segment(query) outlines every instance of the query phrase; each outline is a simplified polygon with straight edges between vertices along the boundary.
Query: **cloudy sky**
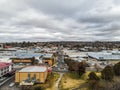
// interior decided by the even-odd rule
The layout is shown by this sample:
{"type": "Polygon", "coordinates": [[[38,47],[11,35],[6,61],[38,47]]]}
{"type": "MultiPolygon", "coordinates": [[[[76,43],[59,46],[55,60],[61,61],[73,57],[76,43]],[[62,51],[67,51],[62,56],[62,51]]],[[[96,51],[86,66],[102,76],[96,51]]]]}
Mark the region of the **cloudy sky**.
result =
{"type": "Polygon", "coordinates": [[[89,41],[103,40],[101,41],[114,40],[119,41],[120,39],[120,0],[0,0],[0,42],[23,41],[74,41],[89,41]]]}

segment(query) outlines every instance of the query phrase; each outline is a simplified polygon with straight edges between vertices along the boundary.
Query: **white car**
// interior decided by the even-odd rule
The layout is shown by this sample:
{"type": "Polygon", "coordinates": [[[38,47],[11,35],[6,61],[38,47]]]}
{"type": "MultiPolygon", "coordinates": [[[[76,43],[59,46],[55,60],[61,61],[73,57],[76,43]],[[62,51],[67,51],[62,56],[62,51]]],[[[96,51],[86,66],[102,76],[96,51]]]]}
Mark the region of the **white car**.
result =
{"type": "Polygon", "coordinates": [[[15,83],[11,82],[13,83],[10,83],[9,87],[11,87],[15,85],[15,83]]]}

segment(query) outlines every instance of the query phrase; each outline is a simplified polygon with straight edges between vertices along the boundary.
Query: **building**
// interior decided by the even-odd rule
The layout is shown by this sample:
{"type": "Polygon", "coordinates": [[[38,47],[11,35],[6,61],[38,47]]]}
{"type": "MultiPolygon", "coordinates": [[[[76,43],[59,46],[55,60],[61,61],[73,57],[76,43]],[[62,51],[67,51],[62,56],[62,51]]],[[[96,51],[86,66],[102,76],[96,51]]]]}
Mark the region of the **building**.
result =
{"type": "Polygon", "coordinates": [[[108,51],[110,52],[105,51],[103,52],[89,52],[88,55],[89,57],[97,60],[98,61],[103,61],[107,63],[108,65],[108,63],[112,63],[112,64],[116,63],[120,61],[120,52],[118,50],[117,52],[113,51],[108,51]]]}
{"type": "Polygon", "coordinates": [[[20,63],[25,64],[31,64],[35,61],[31,59],[33,58],[14,58],[13,60],[12,58],[12,63],[17,64],[22,64],[20,63]]]}
{"type": "Polygon", "coordinates": [[[13,70],[13,64],[12,63],[0,62],[0,79],[3,75],[4,76],[7,74],[12,72],[13,70]]]}
{"type": "Polygon", "coordinates": [[[120,53],[116,53],[106,52],[91,52],[87,54],[89,55],[87,56],[94,58],[98,60],[120,60],[120,53]]]}
{"type": "Polygon", "coordinates": [[[21,85],[33,85],[35,83],[45,83],[48,73],[48,68],[46,66],[42,65],[40,66],[32,66],[26,67],[19,71],[16,71],[15,76],[15,82],[20,84],[21,85]]]}
{"type": "Polygon", "coordinates": [[[37,59],[39,61],[42,54],[40,53],[17,53],[15,57],[13,59],[12,57],[12,62],[15,64],[22,64],[20,63],[25,64],[34,64],[34,63],[37,59]]]}
{"type": "Polygon", "coordinates": [[[0,44],[0,49],[3,49],[3,44],[0,44]]]}
{"type": "Polygon", "coordinates": [[[43,57],[43,63],[44,63],[49,66],[52,66],[54,63],[56,61],[54,56],[52,55],[54,54],[45,54],[43,57]]]}

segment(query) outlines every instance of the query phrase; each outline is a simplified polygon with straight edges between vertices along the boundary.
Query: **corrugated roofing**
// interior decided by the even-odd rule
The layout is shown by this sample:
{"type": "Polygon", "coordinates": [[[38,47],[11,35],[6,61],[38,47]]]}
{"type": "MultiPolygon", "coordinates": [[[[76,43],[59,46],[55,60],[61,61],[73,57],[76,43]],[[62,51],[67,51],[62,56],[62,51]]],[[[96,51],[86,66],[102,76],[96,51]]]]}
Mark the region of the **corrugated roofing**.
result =
{"type": "Polygon", "coordinates": [[[115,54],[111,53],[105,52],[90,52],[92,53],[88,53],[88,55],[94,58],[101,60],[120,60],[120,54],[115,53],[117,54],[113,53],[115,54]]]}
{"type": "Polygon", "coordinates": [[[24,68],[18,72],[46,72],[47,71],[47,67],[45,66],[31,66],[24,68]]]}
{"type": "Polygon", "coordinates": [[[51,58],[53,54],[44,54],[43,57],[46,58],[51,58]]]}
{"type": "Polygon", "coordinates": [[[17,55],[16,53],[16,58],[30,58],[34,57],[37,58],[41,56],[43,54],[39,53],[18,53],[17,55]]]}

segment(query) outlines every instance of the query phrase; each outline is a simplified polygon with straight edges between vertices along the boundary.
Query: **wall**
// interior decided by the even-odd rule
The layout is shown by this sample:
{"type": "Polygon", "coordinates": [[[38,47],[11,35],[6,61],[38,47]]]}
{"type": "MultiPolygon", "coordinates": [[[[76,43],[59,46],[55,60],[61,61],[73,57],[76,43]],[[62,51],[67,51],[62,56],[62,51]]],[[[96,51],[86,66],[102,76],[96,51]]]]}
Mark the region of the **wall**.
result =
{"type": "Polygon", "coordinates": [[[18,72],[18,70],[15,74],[15,82],[18,83],[22,82],[22,81],[27,79],[28,78],[28,74],[30,74],[30,78],[31,78],[35,75],[33,74],[36,74],[36,80],[37,80],[42,83],[44,83],[47,77],[47,71],[45,72],[28,72],[30,73],[26,72],[18,72]]]}

